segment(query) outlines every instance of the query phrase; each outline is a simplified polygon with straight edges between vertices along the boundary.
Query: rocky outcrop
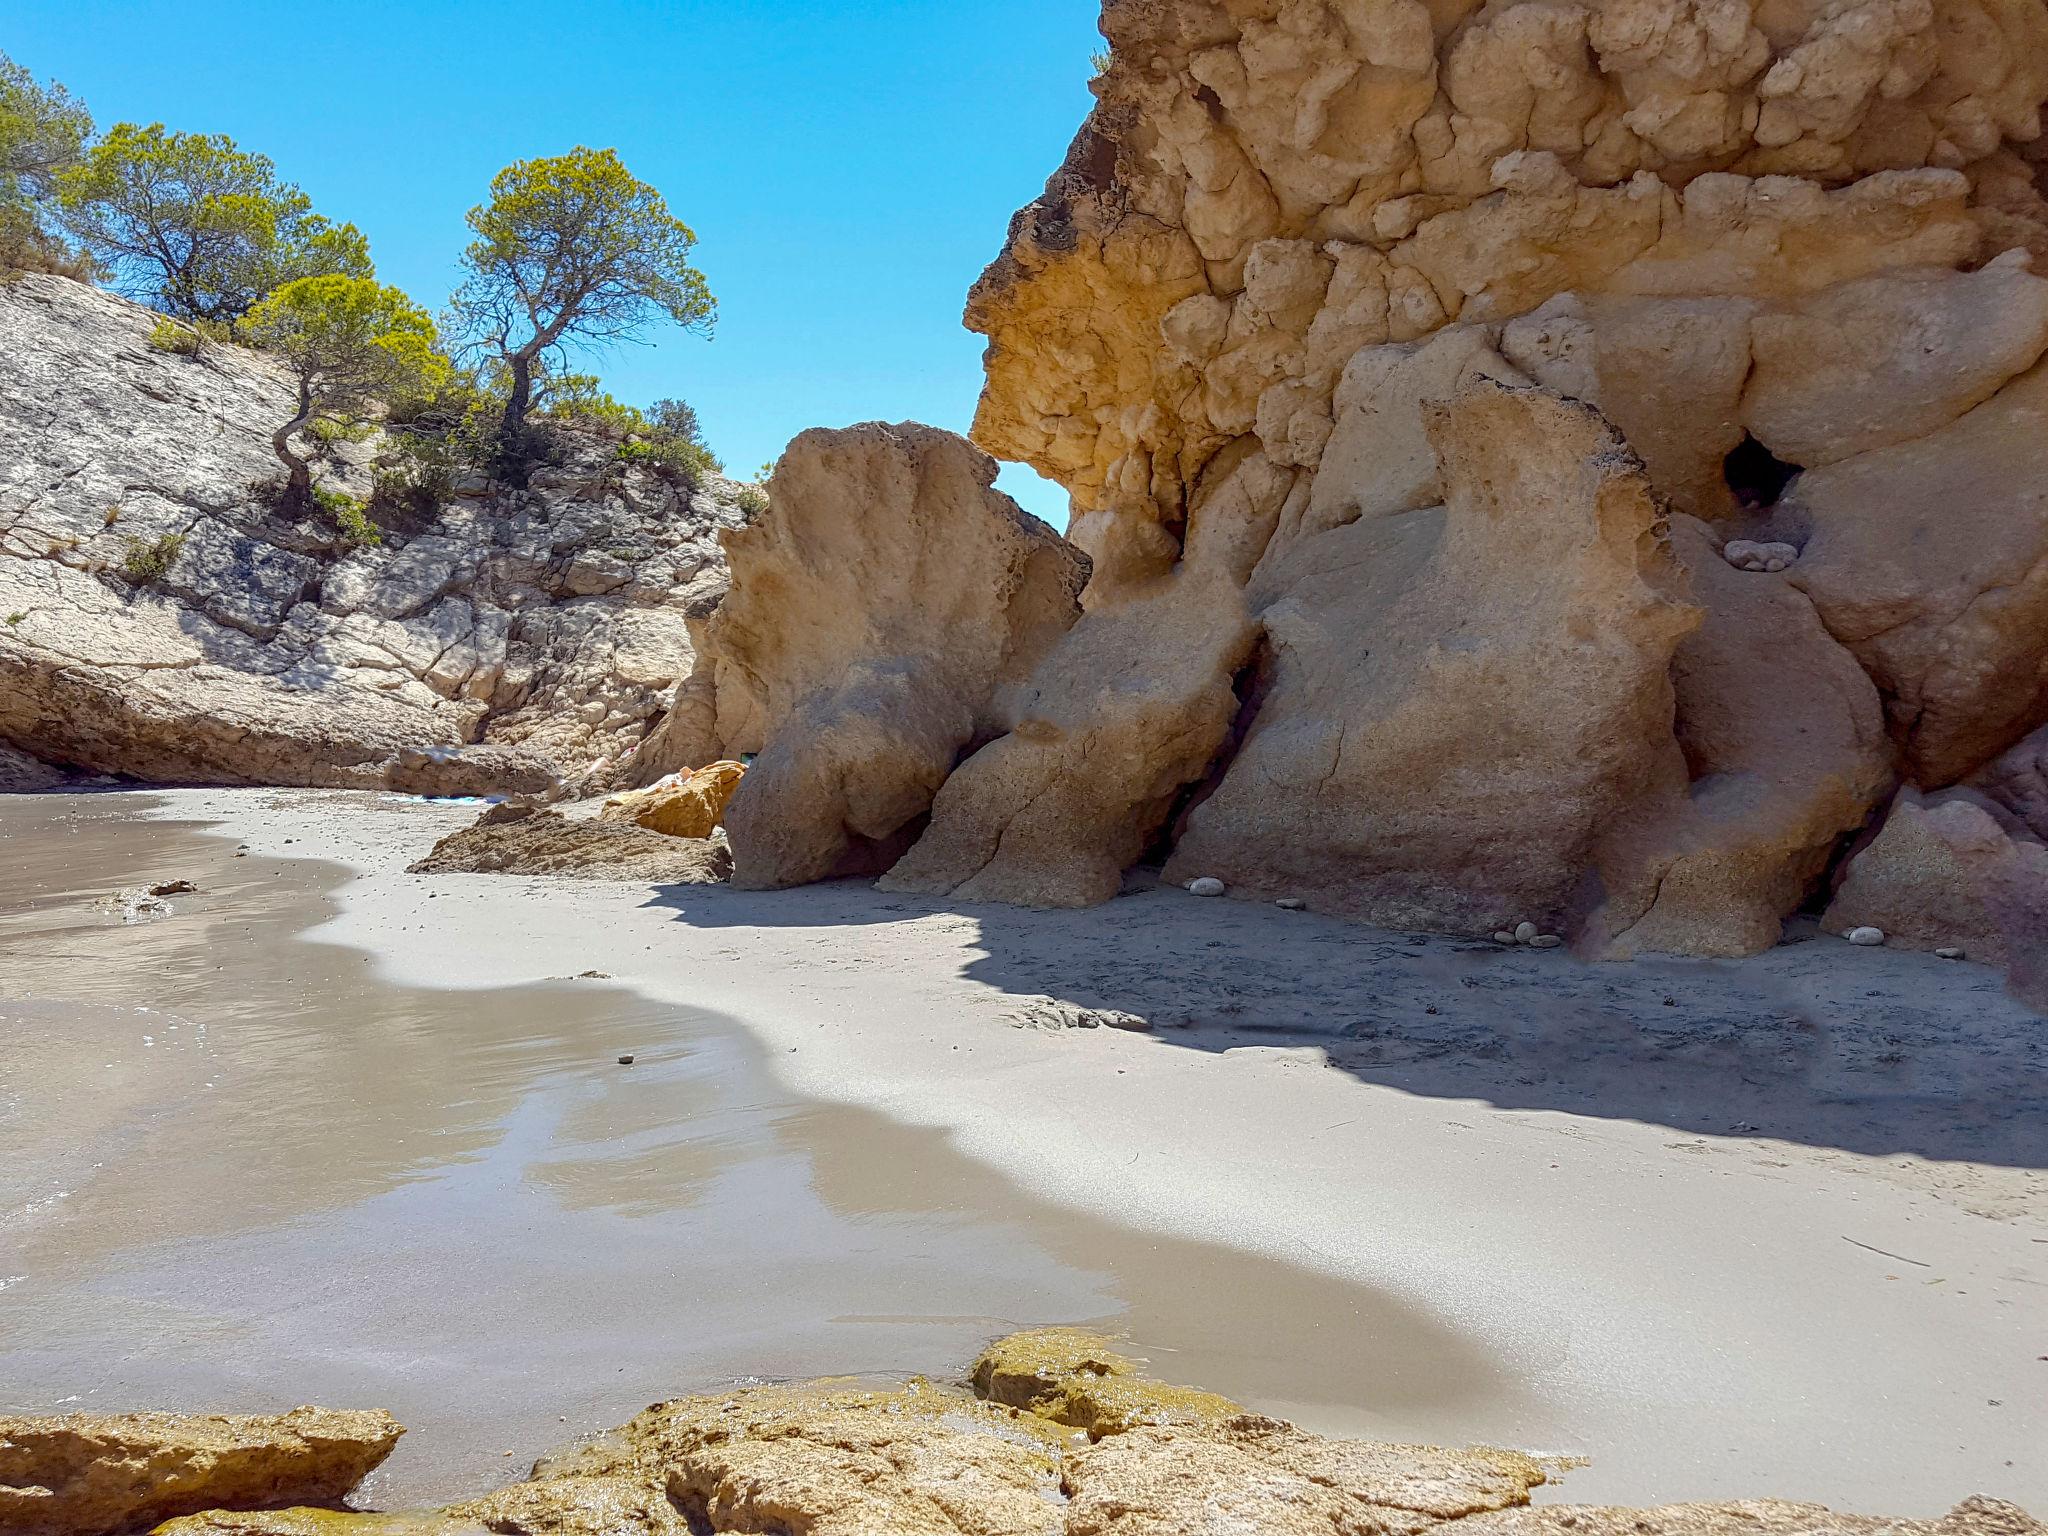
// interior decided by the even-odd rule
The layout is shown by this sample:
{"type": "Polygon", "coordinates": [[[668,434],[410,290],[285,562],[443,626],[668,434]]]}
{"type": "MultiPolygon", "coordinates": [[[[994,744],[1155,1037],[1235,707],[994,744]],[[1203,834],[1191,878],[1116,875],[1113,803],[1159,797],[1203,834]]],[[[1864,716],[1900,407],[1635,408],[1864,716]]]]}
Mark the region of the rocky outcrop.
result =
{"type": "Polygon", "coordinates": [[[451,1536],[483,1530],[578,1536],[698,1536],[776,1531],[828,1536],[1171,1536],[1228,1531],[1246,1536],[1422,1536],[1452,1521],[1500,1536],[1658,1532],[1698,1536],[2042,1536],[2042,1527],[2014,1505],[1973,1498],[1939,1521],[1884,1521],[1774,1500],[1636,1510],[1529,1505],[1530,1493],[1557,1469],[1511,1451],[1374,1443],[1318,1437],[1203,1392],[1154,1382],[1105,1341],[1068,1330],[1048,1330],[998,1342],[974,1366],[973,1393],[919,1379],[900,1390],[852,1391],[838,1384],[757,1387],[656,1405],[610,1436],[540,1461],[526,1482],[438,1512],[406,1516],[212,1512],[169,1524],[159,1536],[451,1536]]]}
{"type": "Polygon", "coordinates": [[[744,764],[720,760],[690,773],[673,774],[643,789],[625,792],[607,799],[600,814],[608,821],[623,822],[678,838],[708,839],[723,823],[725,814],[746,772],[744,764]]]}
{"type": "Polygon", "coordinates": [[[872,423],[838,431],[816,430],[797,437],[776,466],[768,508],[725,540],[733,589],[708,626],[717,737],[725,752],[756,754],[727,811],[739,886],[767,889],[888,868],[915,834],[959,757],[1013,724],[1021,685],[1076,617],[1087,565],[1065,541],[993,488],[996,464],[961,438],[929,427],[872,423]]]}
{"type": "Polygon", "coordinates": [[[1214,794],[1195,810],[1166,872],[1174,880],[1212,876],[1250,896],[1305,898],[1318,907],[1392,927],[1490,931],[1529,920],[1554,933],[1601,892],[1634,914],[1648,903],[1639,821],[1684,790],[1685,766],[1672,737],[1671,655],[1699,621],[1670,552],[1665,527],[1641,465],[1597,413],[1557,395],[1478,378],[1424,413],[1435,494],[1444,505],[1363,516],[1268,556],[1250,585],[1267,637],[1256,718],[1214,794]]]}
{"type": "Polygon", "coordinates": [[[1966,788],[1925,796],[1908,789],[1894,802],[1874,839],[1849,860],[1822,922],[1827,931],[1844,934],[1869,926],[1880,930],[1890,944],[1930,951],[1953,948],[1972,958],[2000,965],[2022,957],[2034,962],[2048,950],[2048,846],[1986,795],[1966,788]]]}
{"type": "Polygon", "coordinates": [[[0,1417],[0,1527],[16,1536],[127,1536],[166,1520],[217,1507],[260,1510],[290,1505],[335,1505],[390,1454],[404,1430],[388,1414],[300,1408],[276,1417],[154,1414],[110,1415],[76,1414],[58,1418],[0,1417]]]}
{"type": "Polygon", "coordinates": [[[731,853],[723,841],[680,837],[626,823],[568,816],[517,803],[492,807],[473,825],[441,839],[427,857],[409,868],[415,874],[489,874],[560,877],[669,885],[715,884],[728,879],[732,871],[731,853]]]}
{"type": "Polygon", "coordinates": [[[1065,483],[1092,571],[1083,618],[1039,666],[1013,729],[965,761],[934,799],[930,830],[885,880],[893,888],[1054,905],[1106,899],[1146,851],[1171,851],[1165,870],[1382,922],[1478,933],[1522,920],[1559,925],[1586,950],[1742,954],[1768,946],[1898,782],[1929,792],[1964,780],[2048,721],[2048,463],[2038,452],[2048,337],[2048,211],[2034,173],[2048,73],[2048,14],[2032,3],[1986,13],[1965,0],[1705,14],[1671,0],[1632,6],[1108,0],[1097,109],[968,301],[968,324],[990,340],[976,441],[1065,483]]]}
{"type": "Polygon", "coordinates": [[[0,793],[27,793],[59,787],[65,780],[65,776],[60,770],[0,741],[0,793]]]}
{"type": "MultiPolygon", "coordinates": [[[[348,786],[378,783],[403,751],[480,744],[521,749],[569,776],[635,748],[694,662],[686,614],[724,586],[716,530],[738,520],[734,486],[713,480],[697,491],[612,460],[610,445],[567,438],[567,462],[538,470],[522,491],[470,483],[463,495],[388,518],[381,546],[352,547],[327,517],[281,518],[262,491],[279,473],[268,438],[292,414],[286,384],[261,355],[214,345],[189,358],[151,349],[152,314],[126,301],[60,277],[26,276],[0,288],[0,739],[54,762],[160,780],[348,786]]],[[[358,496],[370,495],[380,443],[334,447],[321,479],[358,496]]]]}

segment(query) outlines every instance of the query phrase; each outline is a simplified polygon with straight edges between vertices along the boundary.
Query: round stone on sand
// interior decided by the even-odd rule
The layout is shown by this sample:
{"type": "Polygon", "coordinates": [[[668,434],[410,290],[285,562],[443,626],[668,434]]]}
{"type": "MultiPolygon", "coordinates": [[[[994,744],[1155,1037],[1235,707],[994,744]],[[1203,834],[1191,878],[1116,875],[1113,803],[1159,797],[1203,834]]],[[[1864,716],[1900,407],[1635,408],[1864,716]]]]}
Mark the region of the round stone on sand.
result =
{"type": "Polygon", "coordinates": [[[1882,946],[1886,940],[1886,935],[1880,928],[1865,926],[1850,930],[1846,935],[1847,940],[1852,944],[1865,947],[1873,947],[1882,946]]]}
{"type": "Polygon", "coordinates": [[[1222,880],[1212,877],[1202,877],[1190,881],[1187,886],[1190,893],[1198,897],[1209,898],[1221,897],[1225,894],[1226,888],[1222,880]]]}

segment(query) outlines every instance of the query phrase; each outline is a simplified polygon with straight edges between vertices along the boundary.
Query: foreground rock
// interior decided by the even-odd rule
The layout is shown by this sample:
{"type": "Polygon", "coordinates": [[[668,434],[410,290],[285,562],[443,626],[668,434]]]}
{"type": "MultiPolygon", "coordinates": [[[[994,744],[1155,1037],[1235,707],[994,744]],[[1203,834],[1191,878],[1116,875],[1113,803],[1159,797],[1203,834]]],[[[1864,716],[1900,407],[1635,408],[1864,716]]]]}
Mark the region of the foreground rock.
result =
{"type": "Polygon", "coordinates": [[[734,589],[709,625],[719,738],[725,753],[757,753],[727,812],[739,886],[769,888],[888,868],[907,844],[960,755],[1005,730],[1014,718],[1017,689],[1074,618],[1087,563],[1064,541],[993,488],[997,465],[961,438],[926,426],[868,424],[840,431],[811,431],[795,440],[776,467],[769,510],[726,539],[734,589]]]}
{"type": "MultiPolygon", "coordinates": [[[[0,738],[51,762],[157,780],[335,786],[377,786],[404,752],[484,743],[526,751],[568,777],[634,749],[694,661],[687,613],[725,581],[715,531],[738,521],[737,487],[714,479],[699,491],[614,460],[610,443],[564,436],[568,462],[539,470],[526,490],[487,486],[388,514],[381,546],[352,547],[326,514],[281,519],[259,491],[279,474],[268,438],[291,414],[289,389],[265,358],[232,346],[210,347],[190,358],[152,350],[147,340],[156,316],[126,301],[64,278],[30,275],[0,288],[0,738]]],[[[372,492],[376,442],[333,449],[322,481],[363,498],[372,492]]]]}
{"type": "Polygon", "coordinates": [[[605,820],[624,822],[678,838],[707,838],[723,825],[725,814],[747,770],[740,762],[721,761],[692,772],[669,776],[643,789],[625,792],[607,799],[601,813],[605,820]]]}
{"type": "Polygon", "coordinates": [[[627,823],[573,818],[523,805],[505,805],[486,813],[477,824],[443,838],[426,858],[409,867],[414,874],[489,874],[562,877],[671,885],[714,884],[728,879],[733,869],[730,851],[722,841],[678,837],[627,823]]]}
{"type": "Polygon", "coordinates": [[[2014,1506],[1973,1499],[1941,1521],[1882,1521],[1772,1500],[1630,1511],[1529,1506],[1529,1493],[1549,1476],[1543,1464],[1514,1452],[1327,1440],[1203,1392],[1157,1383],[1099,1337],[1056,1328],[999,1341],[973,1366],[971,1393],[921,1380],[895,1391],[855,1391],[828,1384],[752,1388],[654,1406],[609,1437],[541,1460],[527,1481],[445,1510],[412,1515],[211,1512],[168,1525],[161,1536],[454,1536],[479,1530],[577,1536],[709,1536],[725,1533],[805,1532],[813,1536],[1210,1536],[1419,1536],[1446,1522],[1545,1536],[1576,1529],[1627,1536],[2040,1536],[2041,1527],[2014,1506]]]}
{"type": "Polygon", "coordinates": [[[124,1536],[168,1519],[220,1506],[251,1509],[336,1504],[390,1454],[404,1430],[388,1414],[300,1408],[276,1417],[149,1414],[0,1419],[0,1527],[15,1536],[124,1536]]]}

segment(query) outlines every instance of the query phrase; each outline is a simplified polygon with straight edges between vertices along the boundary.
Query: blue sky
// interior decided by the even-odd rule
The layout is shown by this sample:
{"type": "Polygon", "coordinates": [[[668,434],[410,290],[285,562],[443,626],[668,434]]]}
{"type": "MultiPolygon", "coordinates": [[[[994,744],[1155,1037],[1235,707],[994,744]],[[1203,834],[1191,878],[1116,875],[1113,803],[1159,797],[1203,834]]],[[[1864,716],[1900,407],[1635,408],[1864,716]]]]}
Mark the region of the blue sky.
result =
{"type": "MultiPolygon", "coordinates": [[[[272,158],[329,216],[355,221],[370,237],[381,275],[437,309],[453,284],[466,213],[504,163],[584,144],[615,147],[700,235],[697,256],[723,306],[714,341],[669,334],[594,361],[615,395],[638,404],[675,394],[696,404],[713,444],[736,473],[749,474],[802,428],[871,419],[918,419],[965,431],[979,390],[981,341],[959,325],[966,289],[1001,246],[1009,215],[1041,189],[1087,109],[1096,0],[723,0],[554,0],[298,0],[8,0],[0,47],[41,77],[56,76],[88,103],[102,127],[125,119],[226,134],[272,158]]],[[[1065,494],[1017,466],[1001,482],[1030,509],[1064,527],[1065,494]]]]}

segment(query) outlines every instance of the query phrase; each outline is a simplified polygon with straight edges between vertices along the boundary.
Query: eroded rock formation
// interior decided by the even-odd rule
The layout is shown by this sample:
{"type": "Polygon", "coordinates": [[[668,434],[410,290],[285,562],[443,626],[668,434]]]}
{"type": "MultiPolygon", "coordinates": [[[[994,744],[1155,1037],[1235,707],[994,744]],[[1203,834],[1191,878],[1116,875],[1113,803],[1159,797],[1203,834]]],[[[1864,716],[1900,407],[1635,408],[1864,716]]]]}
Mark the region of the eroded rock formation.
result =
{"type": "Polygon", "coordinates": [[[708,625],[716,741],[724,753],[757,754],[726,812],[735,852],[737,884],[765,889],[888,868],[917,830],[959,756],[1013,724],[1021,685],[1075,619],[1088,565],[1065,541],[993,488],[997,465],[957,435],[922,426],[871,423],[843,430],[815,430],[796,438],[775,468],[769,508],[725,540],[734,588],[708,625]]]}
{"type": "Polygon", "coordinates": [[[1094,561],[1084,619],[1045,658],[1014,730],[966,761],[937,797],[930,832],[888,879],[891,886],[1042,903],[1102,900],[1141,851],[1174,842],[1170,876],[1200,876],[1382,922],[1469,932],[1555,921],[1589,950],[1741,954],[1765,947],[1899,786],[1931,794],[1971,777],[2048,720],[2048,283],[2030,265],[2048,246],[2040,108],[2048,93],[2048,13],[2037,0],[1859,0],[1784,8],[1647,0],[1430,6],[1412,0],[1108,0],[1097,109],[970,299],[968,323],[990,339],[976,440],[1063,482],[1074,496],[1071,536],[1094,561]]]}
{"type": "Polygon", "coordinates": [[[158,1414],[102,1415],[77,1414],[56,1418],[0,1417],[0,1527],[15,1536],[127,1536],[173,1518],[221,1506],[254,1509],[337,1503],[390,1454],[404,1430],[386,1413],[299,1409],[274,1417],[158,1414]]]}
{"type": "Polygon", "coordinates": [[[167,1525],[160,1536],[455,1536],[483,1530],[578,1536],[691,1536],[786,1530],[820,1536],[1172,1536],[1227,1531],[1245,1536],[1421,1536],[1451,1522],[1499,1536],[1659,1532],[1695,1536],[2042,1536],[2042,1527],[2013,1505],[1973,1498],[1939,1521],[1887,1521],[1770,1499],[1633,1511],[1528,1503],[1555,1469],[1515,1452],[1328,1440],[1197,1390],[1159,1384],[1102,1340],[1068,1330],[1048,1330],[998,1342],[973,1367],[971,1393],[921,1380],[895,1391],[854,1391],[833,1383],[752,1388],[656,1405],[607,1438],[543,1459],[525,1482],[444,1510],[415,1515],[335,1514],[313,1510],[205,1513],[167,1525]]]}
{"type": "MultiPolygon", "coordinates": [[[[277,517],[256,487],[277,477],[269,434],[292,414],[287,386],[262,356],[224,345],[187,358],[149,348],[150,312],[69,279],[30,275],[0,287],[0,738],[48,761],[151,779],[339,786],[382,783],[401,751],[491,743],[570,776],[635,747],[694,660],[686,617],[724,589],[716,530],[738,521],[733,486],[714,481],[696,493],[616,462],[595,442],[517,492],[478,485],[385,534],[382,546],[351,548],[328,519],[277,517]]],[[[322,479],[361,497],[370,492],[376,443],[337,446],[322,479]]]]}
{"type": "Polygon", "coordinates": [[[732,874],[729,848],[719,839],[679,837],[632,824],[566,815],[510,802],[487,810],[476,824],[446,836],[409,871],[418,874],[489,874],[560,877],[669,885],[719,884],[732,874]]]}

